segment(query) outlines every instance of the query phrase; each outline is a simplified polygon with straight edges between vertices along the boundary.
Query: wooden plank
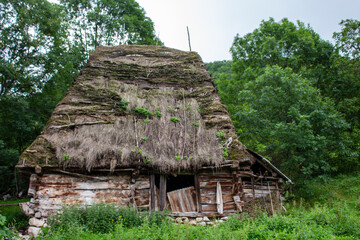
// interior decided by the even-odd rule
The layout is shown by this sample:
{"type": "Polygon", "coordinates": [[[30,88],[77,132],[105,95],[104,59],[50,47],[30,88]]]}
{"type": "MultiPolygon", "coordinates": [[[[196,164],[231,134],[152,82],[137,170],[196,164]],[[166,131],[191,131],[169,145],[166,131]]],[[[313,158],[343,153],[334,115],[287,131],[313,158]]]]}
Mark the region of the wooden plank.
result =
{"type": "MultiPolygon", "coordinates": [[[[213,188],[217,187],[217,183],[220,182],[220,181],[216,181],[218,182],[200,182],[200,188],[213,188]]],[[[221,181],[221,186],[226,187],[232,187],[233,185],[233,184],[231,180],[229,181],[223,182],[221,181]]]]}
{"type": "Polygon", "coordinates": [[[217,211],[219,214],[223,214],[223,210],[224,206],[222,194],[221,183],[219,182],[217,182],[216,197],[217,211]]]}
{"type": "Polygon", "coordinates": [[[232,181],[232,177],[230,176],[219,176],[215,175],[217,176],[207,175],[202,175],[200,176],[199,177],[200,181],[204,181],[208,182],[215,181],[215,182],[220,181],[232,181]]]}
{"type": "MultiPolygon", "coordinates": [[[[217,210],[217,204],[203,204],[202,206],[203,212],[215,212],[219,214],[219,212],[217,210]]],[[[226,210],[227,211],[231,210],[235,212],[236,210],[236,206],[234,202],[229,202],[231,203],[224,204],[223,207],[223,214],[226,210]]]]}
{"type": "Polygon", "coordinates": [[[188,187],[186,188],[180,189],[169,192],[167,194],[171,209],[174,212],[195,212],[196,210],[196,197],[195,188],[193,187],[188,187]]]}
{"type": "Polygon", "coordinates": [[[251,178],[251,182],[252,188],[253,198],[255,198],[255,192],[254,181],[254,177],[251,178]]]}
{"type": "MultiPolygon", "coordinates": [[[[215,195],[211,196],[206,195],[202,196],[201,197],[201,203],[204,204],[216,204],[216,197],[215,195]]],[[[223,202],[225,203],[232,202],[233,200],[233,196],[232,194],[228,194],[224,195],[223,193],[223,202]]]]}
{"type": "Polygon", "coordinates": [[[155,188],[155,176],[153,173],[150,177],[150,183],[151,199],[150,210],[153,211],[155,211],[155,206],[156,198],[155,193],[156,195],[155,188]]]}
{"type": "Polygon", "coordinates": [[[166,184],[167,180],[165,175],[160,175],[160,211],[163,211],[165,209],[166,205],[166,184]]]}
{"type": "MultiPolygon", "coordinates": [[[[216,196],[216,187],[214,188],[201,188],[200,191],[201,193],[201,197],[205,195],[216,196]]],[[[228,194],[232,194],[232,187],[222,187],[222,191],[224,195],[228,194]]]]}
{"type": "Polygon", "coordinates": [[[196,195],[197,211],[197,212],[201,213],[202,211],[201,199],[200,186],[199,177],[198,175],[194,175],[194,179],[196,195]]]}

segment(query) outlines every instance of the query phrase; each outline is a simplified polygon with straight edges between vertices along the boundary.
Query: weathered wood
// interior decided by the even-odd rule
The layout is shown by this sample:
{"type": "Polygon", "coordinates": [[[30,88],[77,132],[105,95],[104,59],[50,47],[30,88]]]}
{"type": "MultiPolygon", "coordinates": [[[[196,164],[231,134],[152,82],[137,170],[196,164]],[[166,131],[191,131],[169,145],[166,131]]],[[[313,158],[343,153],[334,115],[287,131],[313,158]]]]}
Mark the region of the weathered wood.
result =
{"type": "MultiPolygon", "coordinates": [[[[202,188],[200,189],[201,195],[202,196],[207,195],[211,195],[216,196],[216,187],[212,188],[202,188]]],[[[223,194],[232,194],[232,187],[222,187],[222,190],[223,194]]]]}
{"type": "Polygon", "coordinates": [[[217,211],[219,214],[223,214],[223,202],[222,191],[220,182],[217,182],[216,198],[217,210],[217,211]]]}
{"type": "MultiPolygon", "coordinates": [[[[216,204],[216,196],[214,195],[205,195],[201,196],[201,204],[216,204]]],[[[223,202],[226,203],[233,201],[233,196],[232,194],[228,194],[224,195],[223,193],[223,202]]]]}
{"type": "Polygon", "coordinates": [[[251,182],[252,188],[253,198],[255,198],[255,192],[254,181],[254,177],[251,178],[251,182]]]}
{"type": "Polygon", "coordinates": [[[97,122],[91,122],[77,123],[62,125],[54,126],[54,125],[49,127],[52,129],[56,129],[71,128],[87,125],[105,124],[109,124],[112,122],[106,121],[99,121],[97,122]]]}
{"type": "Polygon", "coordinates": [[[244,206],[244,202],[240,200],[240,197],[238,196],[233,196],[233,199],[237,209],[239,212],[242,212],[242,207],[244,206]]]}
{"type": "Polygon", "coordinates": [[[83,178],[94,179],[99,181],[103,181],[103,178],[98,177],[94,176],[93,176],[82,174],[71,172],[66,171],[58,169],[54,170],[53,171],[61,173],[72,176],[83,178]]]}
{"type": "Polygon", "coordinates": [[[165,175],[160,175],[160,211],[163,211],[165,209],[166,205],[166,180],[167,180],[165,175]]]}
{"type": "Polygon", "coordinates": [[[197,210],[200,214],[202,211],[201,199],[200,186],[199,177],[196,173],[196,175],[194,175],[194,179],[196,195],[197,210]]]}
{"type": "Polygon", "coordinates": [[[153,173],[150,177],[150,184],[151,198],[151,202],[150,209],[151,211],[155,211],[155,204],[156,198],[155,193],[156,195],[155,188],[155,176],[153,173]]]}
{"type": "Polygon", "coordinates": [[[224,181],[219,181],[215,182],[200,182],[200,188],[212,188],[217,187],[217,183],[220,182],[221,182],[221,186],[226,187],[232,187],[233,185],[234,184],[230,181],[222,182],[224,181]]]}
{"type": "Polygon", "coordinates": [[[193,187],[187,187],[189,188],[185,188],[169,192],[167,194],[171,209],[174,212],[194,212],[197,210],[196,205],[196,197],[195,188],[193,187]]]}
{"type": "Polygon", "coordinates": [[[271,203],[272,214],[274,214],[274,209],[272,200],[271,191],[269,186],[269,182],[268,184],[269,190],[270,203],[271,203]]]}
{"type": "MultiPolygon", "coordinates": [[[[202,207],[203,211],[206,212],[215,212],[219,214],[220,214],[217,210],[217,204],[203,204],[202,207]]],[[[230,202],[230,203],[223,204],[223,214],[226,210],[227,211],[231,210],[235,212],[236,210],[236,206],[234,202],[230,202]]]]}

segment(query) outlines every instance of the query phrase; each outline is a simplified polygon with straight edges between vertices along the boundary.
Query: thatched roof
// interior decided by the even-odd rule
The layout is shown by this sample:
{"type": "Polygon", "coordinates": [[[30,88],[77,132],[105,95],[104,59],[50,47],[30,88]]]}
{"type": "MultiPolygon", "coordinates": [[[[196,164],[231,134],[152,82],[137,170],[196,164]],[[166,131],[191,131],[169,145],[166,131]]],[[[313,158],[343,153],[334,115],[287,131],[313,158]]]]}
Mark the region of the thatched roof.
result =
{"type": "Polygon", "coordinates": [[[194,52],[185,52],[159,46],[141,46],[130,45],[114,47],[99,47],[92,53],[88,62],[64,98],[57,106],[43,131],[20,157],[18,167],[33,167],[37,165],[44,167],[81,168],[88,170],[99,168],[113,169],[131,166],[144,166],[162,171],[193,170],[205,165],[219,166],[229,160],[241,160],[249,158],[249,154],[237,139],[235,130],[226,108],[221,102],[212,81],[199,55],[194,52]],[[223,144],[232,137],[232,141],[227,150],[223,144]]]}

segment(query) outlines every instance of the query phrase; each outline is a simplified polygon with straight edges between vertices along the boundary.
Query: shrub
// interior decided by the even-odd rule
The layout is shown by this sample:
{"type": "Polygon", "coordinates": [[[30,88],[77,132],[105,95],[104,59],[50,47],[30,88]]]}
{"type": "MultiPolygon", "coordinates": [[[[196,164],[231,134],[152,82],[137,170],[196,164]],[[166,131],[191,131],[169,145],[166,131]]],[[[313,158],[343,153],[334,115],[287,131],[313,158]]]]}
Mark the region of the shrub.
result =
{"type": "Polygon", "coordinates": [[[180,119],[176,117],[172,117],[171,120],[172,122],[176,123],[180,121],[180,119]]]}
{"type": "Polygon", "coordinates": [[[137,107],[133,109],[133,110],[137,115],[145,117],[151,116],[153,115],[148,109],[144,108],[141,108],[137,107]]]}
{"type": "Polygon", "coordinates": [[[0,214],[0,239],[12,239],[15,235],[15,233],[10,230],[6,225],[6,217],[0,214]]]}

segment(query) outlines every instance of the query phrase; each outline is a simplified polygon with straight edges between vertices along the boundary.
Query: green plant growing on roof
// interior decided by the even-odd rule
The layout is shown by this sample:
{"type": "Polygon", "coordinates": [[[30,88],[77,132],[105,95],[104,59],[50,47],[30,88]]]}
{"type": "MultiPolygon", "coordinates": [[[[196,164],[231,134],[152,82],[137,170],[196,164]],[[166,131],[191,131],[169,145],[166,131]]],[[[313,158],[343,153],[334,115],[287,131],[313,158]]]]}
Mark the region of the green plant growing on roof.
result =
{"type": "Polygon", "coordinates": [[[150,160],[147,156],[145,159],[145,163],[150,163],[150,160]]]}
{"type": "Polygon", "coordinates": [[[122,108],[125,110],[127,110],[127,105],[130,103],[124,100],[121,100],[121,104],[120,102],[122,108]]]}
{"type": "Polygon", "coordinates": [[[199,123],[195,122],[193,122],[192,125],[196,127],[199,127],[199,123]]]}
{"type": "Polygon", "coordinates": [[[146,123],[150,122],[149,121],[149,118],[148,117],[143,121],[146,123]]]}
{"type": "Polygon", "coordinates": [[[220,139],[224,139],[225,137],[225,136],[224,132],[220,131],[219,130],[216,134],[216,137],[220,139]]]}
{"type": "Polygon", "coordinates": [[[142,150],[139,149],[137,152],[140,156],[142,154],[142,150]]]}
{"type": "Polygon", "coordinates": [[[141,140],[145,142],[147,139],[147,137],[142,137],[141,140]]]}
{"type": "Polygon", "coordinates": [[[171,120],[171,121],[175,123],[180,122],[180,119],[176,117],[172,117],[171,120]]]}
{"type": "Polygon", "coordinates": [[[65,162],[69,160],[70,158],[68,154],[64,153],[63,156],[62,162],[65,162]]]}
{"type": "Polygon", "coordinates": [[[190,110],[191,109],[189,105],[187,105],[186,108],[186,110],[190,110]]]}
{"type": "Polygon", "coordinates": [[[161,118],[162,114],[160,111],[156,111],[155,115],[159,118],[161,118]]]}
{"type": "Polygon", "coordinates": [[[149,109],[137,107],[133,109],[134,112],[139,115],[142,116],[146,117],[154,115],[148,110],[149,109]]]}
{"type": "Polygon", "coordinates": [[[179,163],[181,160],[181,156],[175,156],[175,158],[179,163]]]}
{"type": "Polygon", "coordinates": [[[222,154],[224,158],[225,157],[228,157],[229,156],[228,152],[228,148],[226,147],[225,147],[222,154]]]}

